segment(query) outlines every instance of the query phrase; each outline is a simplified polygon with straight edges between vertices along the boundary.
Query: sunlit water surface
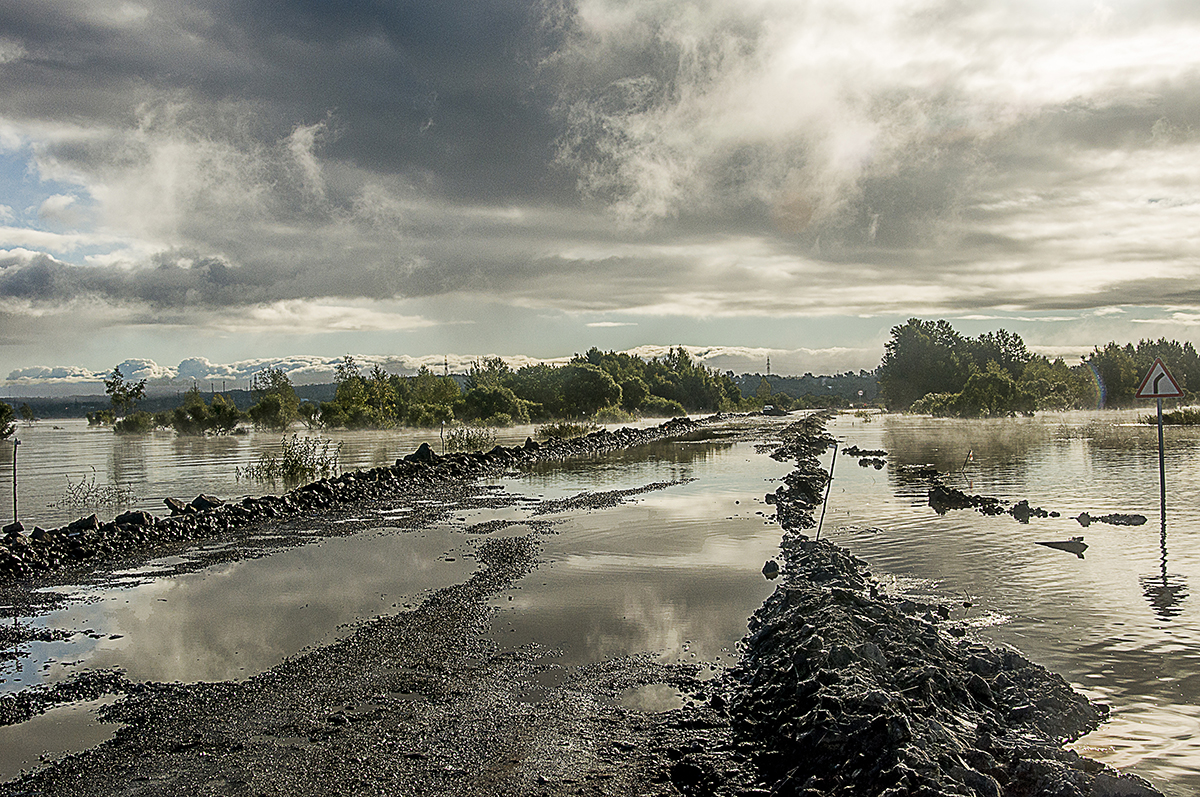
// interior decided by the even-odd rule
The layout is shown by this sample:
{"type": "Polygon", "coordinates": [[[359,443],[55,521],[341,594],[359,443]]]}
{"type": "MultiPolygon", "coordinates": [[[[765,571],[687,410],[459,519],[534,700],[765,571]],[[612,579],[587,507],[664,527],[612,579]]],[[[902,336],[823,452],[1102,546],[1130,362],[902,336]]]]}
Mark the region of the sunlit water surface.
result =
{"type": "Polygon", "coordinates": [[[1194,592],[1200,584],[1200,428],[1166,427],[1164,436],[1167,495],[1166,535],[1160,520],[1157,428],[1137,423],[1143,412],[1039,413],[1036,417],[972,422],[889,415],[869,421],[842,415],[829,428],[842,444],[888,451],[886,468],[860,467],[856,458],[839,455],[823,533],[868,561],[884,581],[956,602],[957,616],[973,621],[987,640],[1011,645],[1061,675],[1091,698],[1112,705],[1112,720],[1074,745],[1080,752],[1145,776],[1170,795],[1200,794],[1200,612],[1194,592]],[[1025,525],[1006,515],[988,517],[968,509],[938,515],[928,506],[926,482],[904,480],[900,464],[935,464],[952,487],[1059,512],[1058,518],[1033,518],[1025,525]],[[1081,514],[1138,513],[1147,517],[1147,524],[1131,528],[1093,523],[1085,529],[1073,518],[1081,514]],[[1040,541],[1064,541],[1079,536],[1089,545],[1083,557],[1035,544],[1040,541]]]}

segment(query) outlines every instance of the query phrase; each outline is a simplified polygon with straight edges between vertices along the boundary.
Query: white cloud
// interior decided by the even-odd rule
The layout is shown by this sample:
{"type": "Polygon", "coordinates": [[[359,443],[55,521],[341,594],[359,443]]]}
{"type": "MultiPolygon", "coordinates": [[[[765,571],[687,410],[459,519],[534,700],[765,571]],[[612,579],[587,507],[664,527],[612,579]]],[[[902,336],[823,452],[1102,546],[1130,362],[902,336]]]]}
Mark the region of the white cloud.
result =
{"type": "Polygon", "coordinates": [[[310,301],[306,300],[288,300],[226,312],[214,318],[209,325],[213,328],[237,334],[262,334],[276,332],[311,334],[353,331],[357,332],[372,331],[376,332],[409,330],[429,326],[435,323],[423,318],[390,311],[381,305],[366,301],[339,303],[333,300],[310,301]]]}
{"type": "Polygon", "coordinates": [[[77,197],[69,195],[56,194],[49,197],[42,202],[38,210],[39,218],[66,224],[75,224],[80,218],[76,205],[77,197]]]}

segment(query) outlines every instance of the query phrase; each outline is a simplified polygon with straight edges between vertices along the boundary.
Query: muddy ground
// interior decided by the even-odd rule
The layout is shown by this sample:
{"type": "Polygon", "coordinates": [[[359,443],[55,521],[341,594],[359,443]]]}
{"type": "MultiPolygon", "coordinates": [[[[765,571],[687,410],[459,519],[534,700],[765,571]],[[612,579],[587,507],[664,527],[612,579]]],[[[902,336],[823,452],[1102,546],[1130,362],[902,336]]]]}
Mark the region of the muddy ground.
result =
{"type": "MultiPolygon", "coordinates": [[[[104,715],[121,726],[113,740],[1,785],[0,795],[441,795],[943,795],[1155,795],[1147,784],[1063,750],[1062,743],[1092,729],[1106,715],[1054,675],[1009,651],[997,651],[972,641],[937,608],[882,595],[864,563],[838,547],[808,538],[827,478],[817,459],[826,446],[820,416],[794,424],[770,451],[796,467],[771,499],[781,526],[780,586],[752,618],[742,660],[714,678],[704,665],[655,663],[650,657],[614,660],[577,668],[560,666],[554,651],[533,647],[507,653],[485,637],[493,614],[490,603],[538,564],[540,534],[490,539],[479,547],[480,570],[464,584],[438,590],[412,610],[364,622],[340,642],[302,653],[245,682],[183,685],[127,683],[119,675],[103,674],[92,689],[124,694],[104,715]],[[617,699],[627,688],[668,683],[690,698],[681,709],[652,714],[623,707],[617,699]]],[[[413,524],[498,498],[472,477],[424,481],[421,494],[437,498],[413,524]]],[[[312,525],[308,516],[279,521],[275,544],[287,544],[287,529],[312,525]]],[[[35,703],[0,705],[0,715],[39,710],[35,703]]],[[[587,495],[579,503],[623,498],[587,495]]]]}

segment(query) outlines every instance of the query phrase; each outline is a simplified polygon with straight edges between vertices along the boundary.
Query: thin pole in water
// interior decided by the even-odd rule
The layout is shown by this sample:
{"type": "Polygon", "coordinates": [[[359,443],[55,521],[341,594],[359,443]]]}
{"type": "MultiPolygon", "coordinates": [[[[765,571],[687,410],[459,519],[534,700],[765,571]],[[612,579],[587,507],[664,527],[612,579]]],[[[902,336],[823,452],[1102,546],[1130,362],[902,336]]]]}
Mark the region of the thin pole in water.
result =
{"type": "Polygon", "coordinates": [[[1160,487],[1160,516],[1162,525],[1165,532],[1166,520],[1166,499],[1165,476],[1164,444],[1163,429],[1162,398],[1157,398],[1158,443],[1160,487]]]}
{"type": "Polygon", "coordinates": [[[822,507],[822,511],[815,539],[819,541],[819,539],[828,502],[831,487],[838,448],[838,442],[835,438],[833,448],[833,455],[830,468],[826,494],[822,507]]]}
{"type": "Polygon", "coordinates": [[[14,438],[13,463],[13,491],[13,520],[14,524],[18,522],[18,504],[17,489],[18,485],[17,470],[17,450],[21,440],[14,438]]]}

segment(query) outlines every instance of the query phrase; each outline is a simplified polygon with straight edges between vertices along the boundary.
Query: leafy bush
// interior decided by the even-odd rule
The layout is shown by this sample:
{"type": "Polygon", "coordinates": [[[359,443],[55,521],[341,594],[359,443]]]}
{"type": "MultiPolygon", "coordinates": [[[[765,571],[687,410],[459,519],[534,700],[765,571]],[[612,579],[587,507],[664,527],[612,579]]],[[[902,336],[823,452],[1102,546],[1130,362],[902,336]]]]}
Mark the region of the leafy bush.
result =
{"type": "Polygon", "coordinates": [[[447,406],[439,404],[416,403],[409,405],[405,420],[408,426],[419,428],[436,428],[442,424],[451,422],[454,417],[452,410],[447,406]]]}
{"type": "Polygon", "coordinates": [[[113,423],[114,433],[123,435],[146,434],[152,431],[155,427],[155,416],[145,411],[136,411],[113,423]]]}
{"type": "Polygon", "coordinates": [[[116,420],[116,413],[112,410],[100,410],[86,413],[86,417],[90,426],[100,426],[113,424],[116,420]]]}
{"type": "Polygon", "coordinates": [[[989,363],[986,371],[972,373],[962,391],[955,393],[928,393],[910,406],[912,412],[937,416],[970,418],[1011,416],[1017,413],[1032,414],[1036,408],[1036,400],[1033,394],[1012,379],[1009,373],[994,363],[989,363]]]}
{"type": "Polygon", "coordinates": [[[645,417],[676,417],[685,416],[687,412],[680,402],[651,394],[639,407],[639,412],[645,417]]]}
{"type": "Polygon", "coordinates": [[[610,406],[599,409],[593,418],[596,422],[601,424],[612,423],[623,423],[633,421],[635,416],[633,414],[615,406],[610,406]]]}
{"type": "Polygon", "coordinates": [[[211,404],[206,405],[197,388],[193,387],[185,396],[184,405],[176,409],[172,416],[171,424],[178,435],[185,436],[212,434],[228,434],[234,431],[239,423],[245,416],[232,402],[221,395],[212,396],[211,404]]]}

